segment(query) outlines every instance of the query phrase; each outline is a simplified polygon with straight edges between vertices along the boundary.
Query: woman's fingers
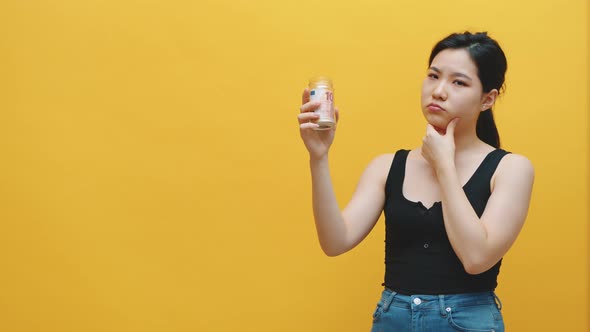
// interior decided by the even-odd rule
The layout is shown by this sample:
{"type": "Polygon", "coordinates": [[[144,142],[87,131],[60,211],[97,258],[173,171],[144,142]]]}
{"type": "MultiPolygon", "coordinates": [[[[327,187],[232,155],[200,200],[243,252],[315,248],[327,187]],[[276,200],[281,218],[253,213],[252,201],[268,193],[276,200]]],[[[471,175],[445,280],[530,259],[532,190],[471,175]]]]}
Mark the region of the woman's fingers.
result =
{"type": "Polygon", "coordinates": [[[311,122],[305,122],[300,124],[300,129],[304,130],[307,129],[314,129],[319,128],[319,125],[315,123],[311,122]]]}
{"type": "Polygon", "coordinates": [[[320,105],[320,102],[315,102],[308,102],[304,104],[300,107],[300,111],[303,113],[308,112],[312,112],[316,110],[320,105]]]}
{"type": "Polygon", "coordinates": [[[302,97],[302,104],[305,104],[309,102],[310,98],[310,93],[308,88],[306,87],[303,92],[302,97]]]}
{"type": "Polygon", "coordinates": [[[300,113],[298,116],[298,120],[300,124],[302,124],[300,123],[310,122],[319,118],[319,115],[313,112],[303,112],[305,113],[300,113]]]}

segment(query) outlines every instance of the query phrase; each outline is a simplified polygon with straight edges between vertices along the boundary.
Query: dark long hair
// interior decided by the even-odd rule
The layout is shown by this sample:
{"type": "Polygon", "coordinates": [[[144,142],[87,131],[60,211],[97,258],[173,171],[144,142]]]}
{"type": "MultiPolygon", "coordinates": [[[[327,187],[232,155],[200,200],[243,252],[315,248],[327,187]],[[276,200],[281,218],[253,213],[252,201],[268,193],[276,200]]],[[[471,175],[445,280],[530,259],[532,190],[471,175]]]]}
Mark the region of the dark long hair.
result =
{"type": "MultiPolygon", "coordinates": [[[[429,67],[435,56],[444,49],[466,49],[478,69],[478,76],[482,84],[483,92],[486,93],[494,89],[503,93],[505,89],[504,81],[507,68],[507,61],[505,55],[498,42],[488,36],[486,32],[481,32],[475,33],[466,32],[462,33],[454,33],[439,41],[433,48],[429,60],[429,67]]],[[[477,121],[476,128],[477,136],[484,142],[497,148],[500,148],[500,139],[491,108],[480,113],[477,121]]]]}

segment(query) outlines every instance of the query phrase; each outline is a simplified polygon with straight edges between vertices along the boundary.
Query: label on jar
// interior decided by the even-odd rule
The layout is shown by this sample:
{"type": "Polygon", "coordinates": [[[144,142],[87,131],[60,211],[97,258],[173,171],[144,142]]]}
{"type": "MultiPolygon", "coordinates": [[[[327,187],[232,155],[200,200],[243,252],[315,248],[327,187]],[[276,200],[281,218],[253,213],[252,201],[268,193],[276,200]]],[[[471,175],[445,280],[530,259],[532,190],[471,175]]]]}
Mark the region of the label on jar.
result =
{"type": "Polygon", "coordinates": [[[310,101],[314,102],[319,100],[320,105],[315,112],[319,115],[318,124],[322,127],[332,127],[335,122],[333,102],[333,92],[325,88],[317,88],[310,91],[310,101]]]}

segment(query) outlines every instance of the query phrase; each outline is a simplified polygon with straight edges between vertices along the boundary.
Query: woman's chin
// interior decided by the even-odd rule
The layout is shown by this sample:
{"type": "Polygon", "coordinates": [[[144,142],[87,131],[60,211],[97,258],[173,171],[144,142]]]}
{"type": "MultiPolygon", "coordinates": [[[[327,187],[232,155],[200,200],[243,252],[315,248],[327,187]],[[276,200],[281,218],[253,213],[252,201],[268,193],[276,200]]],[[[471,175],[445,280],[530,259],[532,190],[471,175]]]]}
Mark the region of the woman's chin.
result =
{"type": "Polygon", "coordinates": [[[430,123],[441,123],[447,121],[448,116],[449,115],[444,112],[442,112],[434,113],[427,110],[423,113],[424,118],[430,123]]]}
{"type": "Polygon", "coordinates": [[[439,127],[447,128],[445,127],[449,124],[448,123],[447,119],[443,118],[439,118],[429,117],[427,116],[425,121],[435,127],[439,127]]]}
{"type": "Polygon", "coordinates": [[[427,122],[427,123],[431,125],[437,132],[444,135],[446,132],[446,128],[448,124],[447,122],[443,121],[437,119],[438,121],[431,119],[426,118],[427,122]]]}

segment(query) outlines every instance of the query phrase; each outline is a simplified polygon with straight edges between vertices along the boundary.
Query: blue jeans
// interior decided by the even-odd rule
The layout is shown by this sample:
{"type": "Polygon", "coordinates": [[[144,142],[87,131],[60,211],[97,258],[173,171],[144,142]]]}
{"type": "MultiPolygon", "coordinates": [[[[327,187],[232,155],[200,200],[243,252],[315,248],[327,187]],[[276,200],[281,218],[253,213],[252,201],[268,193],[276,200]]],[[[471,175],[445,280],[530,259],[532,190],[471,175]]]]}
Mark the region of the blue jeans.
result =
{"type": "Polygon", "coordinates": [[[478,332],[504,332],[504,324],[501,312],[501,302],[493,291],[477,293],[470,293],[443,295],[403,295],[385,288],[374,312],[371,332],[443,332],[447,331],[478,332]]]}

